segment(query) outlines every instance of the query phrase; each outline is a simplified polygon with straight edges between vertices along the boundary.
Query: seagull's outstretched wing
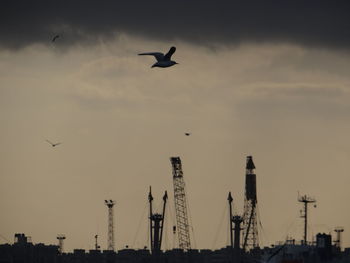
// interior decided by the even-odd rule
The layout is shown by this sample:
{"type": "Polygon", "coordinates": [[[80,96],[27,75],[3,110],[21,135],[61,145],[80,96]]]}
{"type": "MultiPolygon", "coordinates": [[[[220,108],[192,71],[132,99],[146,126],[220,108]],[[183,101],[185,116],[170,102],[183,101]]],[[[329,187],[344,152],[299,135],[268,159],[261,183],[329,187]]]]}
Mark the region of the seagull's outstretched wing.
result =
{"type": "Polygon", "coordinates": [[[172,46],[166,55],[165,53],[164,59],[165,61],[169,61],[170,60],[172,55],[175,53],[176,49],[177,48],[173,46],[173,48],[172,46]]]}
{"type": "Polygon", "coordinates": [[[45,141],[48,142],[50,145],[54,145],[51,141],[47,140],[45,141]]]}
{"type": "Polygon", "coordinates": [[[53,37],[52,42],[55,42],[56,39],[59,38],[59,35],[57,35],[53,37]]]}
{"type": "Polygon", "coordinates": [[[59,143],[56,143],[52,145],[55,146],[62,144],[60,141],[59,143]]]}
{"type": "Polygon", "coordinates": [[[150,52],[146,53],[141,53],[137,55],[151,55],[155,57],[158,62],[161,61],[165,60],[164,59],[164,54],[159,52],[150,52]]]}

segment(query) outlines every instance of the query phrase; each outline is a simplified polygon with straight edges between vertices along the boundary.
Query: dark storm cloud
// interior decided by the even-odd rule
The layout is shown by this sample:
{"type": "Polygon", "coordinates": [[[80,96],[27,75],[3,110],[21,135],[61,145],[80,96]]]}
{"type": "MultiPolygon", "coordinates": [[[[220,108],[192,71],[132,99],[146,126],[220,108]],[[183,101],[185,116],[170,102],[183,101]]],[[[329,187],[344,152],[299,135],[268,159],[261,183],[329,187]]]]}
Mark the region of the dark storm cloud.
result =
{"type": "Polygon", "coordinates": [[[287,42],[306,45],[335,48],[350,48],[350,1],[286,1],[214,1],[210,0],[194,1],[135,1],[131,0],[127,1],[11,1],[1,1],[0,12],[0,47],[11,49],[21,48],[34,43],[50,43],[52,37],[56,34],[61,34],[60,45],[67,46],[75,43],[87,44],[123,33],[162,40],[183,40],[198,43],[208,44],[212,43],[225,44],[235,44],[243,42],[287,42]]]}

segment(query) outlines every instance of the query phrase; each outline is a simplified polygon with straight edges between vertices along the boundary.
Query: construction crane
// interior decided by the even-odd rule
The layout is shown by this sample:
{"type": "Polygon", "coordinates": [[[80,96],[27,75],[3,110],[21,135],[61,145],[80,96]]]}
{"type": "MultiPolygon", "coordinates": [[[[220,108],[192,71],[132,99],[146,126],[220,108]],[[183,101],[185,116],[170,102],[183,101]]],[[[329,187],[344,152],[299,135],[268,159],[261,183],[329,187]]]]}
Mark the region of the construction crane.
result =
{"type": "Polygon", "coordinates": [[[173,179],[174,193],[174,197],[176,217],[178,238],[179,242],[179,248],[185,250],[191,249],[190,235],[189,230],[188,214],[187,207],[185,191],[185,183],[183,178],[183,174],[181,161],[180,157],[171,157],[170,159],[172,166],[173,179]]]}
{"type": "Polygon", "coordinates": [[[245,190],[244,210],[243,219],[244,232],[243,235],[243,250],[247,250],[252,249],[259,247],[259,242],[257,222],[258,222],[257,213],[257,203],[256,180],[256,175],[254,171],[255,167],[252,156],[247,156],[246,167],[245,190]]]}

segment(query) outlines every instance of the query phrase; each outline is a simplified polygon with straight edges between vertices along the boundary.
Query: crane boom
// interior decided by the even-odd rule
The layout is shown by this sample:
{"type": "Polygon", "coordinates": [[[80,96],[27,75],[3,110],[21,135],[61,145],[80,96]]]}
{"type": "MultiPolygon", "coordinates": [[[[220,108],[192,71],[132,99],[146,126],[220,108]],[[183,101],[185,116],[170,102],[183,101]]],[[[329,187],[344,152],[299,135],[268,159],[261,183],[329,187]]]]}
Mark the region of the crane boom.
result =
{"type": "Polygon", "coordinates": [[[181,161],[180,157],[171,157],[170,160],[172,165],[173,173],[174,196],[176,216],[177,227],[178,231],[179,247],[184,250],[188,250],[191,249],[190,237],[189,228],[187,208],[185,190],[185,183],[183,178],[183,174],[181,161]]]}

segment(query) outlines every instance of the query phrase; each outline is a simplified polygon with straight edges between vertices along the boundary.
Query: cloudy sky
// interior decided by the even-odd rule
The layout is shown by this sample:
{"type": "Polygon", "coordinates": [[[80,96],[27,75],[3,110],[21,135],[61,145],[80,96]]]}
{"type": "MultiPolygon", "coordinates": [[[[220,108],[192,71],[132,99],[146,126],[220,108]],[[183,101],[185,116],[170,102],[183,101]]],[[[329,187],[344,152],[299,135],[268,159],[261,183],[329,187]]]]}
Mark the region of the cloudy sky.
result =
{"type": "Polygon", "coordinates": [[[349,174],[347,167],[350,156],[350,32],[349,3],[340,1],[249,1],[221,1],[217,3],[206,1],[149,2],[133,1],[122,2],[64,1],[49,3],[45,1],[2,1],[0,11],[0,219],[0,242],[12,241],[14,233],[22,232],[32,237],[34,243],[57,243],[56,234],[66,234],[65,247],[68,252],[76,248],[92,249],[94,245],[94,235],[99,234],[101,247],[107,248],[107,210],[102,200],[115,199],[116,246],[118,250],[126,245],[137,248],[147,245],[147,189],[151,184],[158,208],[165,189],[169,192],[168,229],[163,248],[173,247],[173,238],[170,230],[174,215],[171,167],[169,157],[180,156],[182,160],[194,235],[193,243],[196,248],[219,248],[228,244],[226,200],[229,190],[233,194],[236,213],[243,213],[245,160],[247,155],[253,155],[256,166],[259,210],[261,223],[260,239],[261,245],[269,245],[288,237],[302,239],[301,205],[297,201],[298,192],[317,198],[317,208],[310,209],[309,236],[322,232],[331,233],[336,226],[344,226],[343,246],[350,247],[349,174]],[[155,62],[152,57],[136,56],[141,52],[156,51],[167,52],[171,45],[178,48],[172,58],[180,64],[167,69],[149,68],[155,62]],[[53,149],[45,139],[63,143],[53,149]],[[56,34],[61,36],[54,42],[50,41],[56,34]],[[193,132],[190,137],[183,136],[186,131],[193,132]]]}

